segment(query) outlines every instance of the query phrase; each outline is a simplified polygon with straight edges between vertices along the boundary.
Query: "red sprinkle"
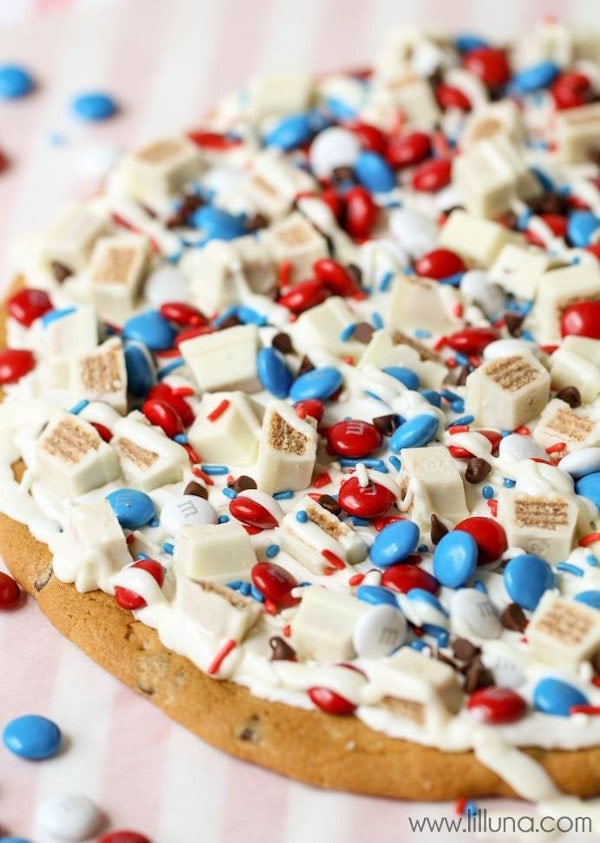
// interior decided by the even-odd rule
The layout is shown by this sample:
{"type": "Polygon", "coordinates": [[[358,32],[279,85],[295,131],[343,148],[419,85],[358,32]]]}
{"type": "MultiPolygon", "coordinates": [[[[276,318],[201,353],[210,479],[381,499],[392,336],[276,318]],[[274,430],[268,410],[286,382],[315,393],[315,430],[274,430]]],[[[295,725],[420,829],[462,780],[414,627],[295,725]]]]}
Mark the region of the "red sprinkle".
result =
{"type": "Polygon", "coordinates": [[[566,443],[562,442],[558,442],[545,448],[545,452],[549,454],[555,453],[566,449],[566,443]]]}
{"type": "Polygon", "coordinates": [[[111,441],[113,435],[111,431],[105,426],[99,423],[95,422],[91,422],[92,425],[96,430],[102,439],[107,443],[111,441]]]}
{"type": "Polygon", "coordinates": [[[292,271],[293,267],[291,261],[287,260],[283,260],[279,265],[278,272],[278,276],[279,286],[283,288],[287,287],[290,283],[292,271]]]}
{"type": "Polygon", "coordinates": [[[491,514],[495,517],[497,517],[498,500],[496,499],[492,499],[487,501],[487,505],[490,510],[491,514]]]}
{"type": "Polygon", "coordinates": [[[586,547],[593,543],[600,540],[600,532],[592,532],[582,537],[578,542],[579,546],[586,547]]]}
{"type": "Polygon", "coordinates": [[[569,712],[571,714],[575,714],[582,713],[588,715],[600,715],[600,706],[586,705],[576,705],[570,707],[569,712]]]}
{"type": "Polygon", "coordinates": [[[188,138],[198,146],[216,151],[224,151],[236,147],[242,143],[242,139],[238,137],[226,135],[210,131],[196,130],[191,130],[186,133],[188,138]]]}
{"type": "Polygon", "coordinates": [[[313,486],[316,488],[320,488],[331,483],[331,476],[327,473],[323,473],[316,477],[313,482],[313,486]]]}
{"type": "Polygon", "coordinates": [[[151,840],[143,834],[130,830],[117,830],[119,831],[110,832],[102,836],[96,843],[151,843],[151,840]]]}
{"type": "Polygon", "coordinates": [[[213,660],[208,667],[207,672],[210,675],[217,673],[226,657],[230,654],[237,645],[237,641],[233,639],[229,639],[218,652],[213,660]]]}
{"type": "Polygon", "coordinates": [[[209,422],[214,422],[223,415],[230,405],[230,401],[227,399],[223,399],[206,417],[209,422]]]}
{"type": "Polygon", "coordinates": [[[515,428],[514,432],[520,435],[525,436],[529,436],[531,432],[529,428],[526,426],[521,426],[517,428],[515,428]]]}
{"type": "Polygon", "coordinates": [[[326,549],[321,551],[321,555],[335,568],[339,570],[345,569],[346,565],[344,561],[330,550],[326,549]]]}
{"type": "Polygon", "coordinates": [[[350,587],[356,587],[360,585],[364,581],[365,575],[361,573],[353,575],[349,578],[348,583],[350,587]]]}
{"type": "MultiPolygon", "coordinates": [[[[214,485],[213,479],[208,475],[200,468],[198,464],[194,464],[190,470],[193,475],[201,479],[208,485],[214,485]]],[[[199,464],[202,460],[199,457],[194,461],[199,464]]]]}
{"type": "Polygon", "coordinates": [[[0,571],[0,609],[6,609],[14,607],[20,599],[20,588],[16,581],[6,573],[0,571]]]}

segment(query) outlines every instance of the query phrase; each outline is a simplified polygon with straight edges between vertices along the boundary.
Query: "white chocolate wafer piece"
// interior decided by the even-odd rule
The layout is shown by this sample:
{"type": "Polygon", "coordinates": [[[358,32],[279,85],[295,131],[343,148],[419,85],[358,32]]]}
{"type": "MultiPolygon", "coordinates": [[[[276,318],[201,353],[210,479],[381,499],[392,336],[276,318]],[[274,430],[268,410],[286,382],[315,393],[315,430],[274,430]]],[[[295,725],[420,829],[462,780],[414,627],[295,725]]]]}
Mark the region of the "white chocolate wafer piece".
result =
{"type": "Polygon", "coordinates": [[[574,410],[565,402],[559,399],[552,399],[544,409],[533,433],[534,440],[540,445],[545,448],[560,442],[565,444],[565,449],[567,453],[586,447],[591,447],[600,443],[600,420],[596,419],[581,408],[574,410]]]}
{"type": "Polygon", "coordinates": [[[309,417],[301,419],[290,405],[282,401],[274,400],[267,405],[264,415],[258,455],[258,475],[257,480],[259,489],[269,493],[285,490],[302,490],[309,487],[316,458],[317,437],[314,420],[309,417]]]}
{"type": "Polygon", "coordinates": [[[151,207],[162,206],[201,171],[202,159],[198,148],[183,136],[153,140],[124,158],[119,169],[119,175],[125,190],[132,198],[151,207]]]}
{"type": "Polygon", "coordinates": [[[239,325],[181,342],[179,347],[182,355],[191,369],[198,384],[203,392],[222,390],[242,390],[248,392],[256,392],[261,388],[257,373],[256,358],[258,347],[258,331],[255,325],[239,325]]]}
{"type": "Polygon", "coordinates": [[[543,596],[533,614],[527,628],[527,636],[530,649],[536,657],[551,664],[564,664],[573,666],[592,655],[600,649],[600,613],[595,609],[584,604],[548,591],[543,596]]]}
{"type": "Polygon", "coordinates": [[[398,479],[400,494],[399,508],[418,524],[423,532],[429,532],[431,513],[448,520],[454,524],[468,516],[463,480],[455,462],[446,447],[437,445],[425,448],[404,448],[401,453],[401,469],[398,479]]]}
{"type": "Polygon", "coordinates": [[[297,212],[293,212],[284,219],[275,223],[261,232],[260,238],[278,263],[288,262],[291,268],[290,279],[293,283],[311,277],[313,265],[317,260],[328,256],[326,240],[311,224],[303,215],[297,212]]]}
{"type": "Polygon", "coordinates": [[[259,618],[261,611],[259,603],[215,582],[194,582],[185,576],[178,573],[176,577],[176,589],[173,607],[189,616],[205,636],[218,641],[233,640],[240,643],[259,618]]]}
{"type": "Polygon", "coordinates": [[[118,457],[125,478],[127,482],[148,492],[161,486],[180,481],[189,465],[189,459],[184,448],[166,436],[160,428],[149,424],[141,414],[127,416],[115,425],[111,445],[118,457]]]}
{"type": "Polygon", "coordinates": [[[547,403],[550,387],[550,374],[532,354],[524,353],[491,360],[472,372],[467,379],[466,412],[474,415],[477,423],[483,426],[512,430],[536,417],[547,403]]]}
{"type": "Polygon", "coordinates": [[[121,339],[114,337],[107,340],[92,353],[69,360],[70,372],[70,387],[77,395],[91,401],[100,401],[113,407],[123,415],[127,409],[127,375],[121,339]]]}
{"type": "Polygon", "coordinates": [[[87,207],[83,205],[71,205],[62,213],[49,229],[45,236],[42,251],[43,258],[49,263],[56,262],[73,272],[78,272],[83,269],[92,251],[95,242],[106,230],[106,222],[87,207]]]}
{"type": "Polygon", "coordinates": [[[369,610],[370,606],[347,594],[335,592],[316,586],[310,586],[303,589],[301,602],[292,624],[292,642],[300,659],[313,659],[319,662],[334,662],[352,658],[356,655],[352,641],[356,623],[361,616],[369,610]]]}
{"type": "Polygon", "coordinates": [[[573,547],[578,516],[578,508],[575,499],[558,495],[534,495],[524,494],[511,489],[501,489],[498,496],[498,518],[506,533],[509,545],[523,549],[528,553],[540,556],[553,564],[567,559],[573,547]]]}
{"type": "Polygon", "coordinates": [[[315,192],[317,185],[315,179],[307,173],[291,164],[279,151],[272,149],[260,151],[253,161],[245,181],[243,188],[258,212],[265,214],[272,219],[280,218],[290,210],[297,194],[304,192],[315,192]]]}
{"type": "Polygon", "coordinates": [[[450,215],[440,232],[439,245],[457,252],[463,259],[471,265],[485,268],[490,266],[507,243],[523,243],[522,237],[497,223],[467,212],[461,209],[455,209],[450,215]]]}
{"type": "Polygon", "coordinates": [[[102,237],[97,242],[85,273],[89,283],[93,302],[101,318],[109,322],[120,324],[128,318],[132,311],[138,297],[148,265],[149,259],[148,241],[145,237],[135,234],[127,234],[111,237],[102,237]]]}
{"type": "Polygon", "coordinates": [[[593,103],[585,106],[558,111],[556,115],[556,139],[558,156],[566,163],[581,163],[587,161],[591,152],[600,147],[600,103],[593,103]]]}
{"type": "Polygon", "coordinates": [[[206,393],[203,397],[195,420],[188,432],[189,441],[205,462],[244,465],[252,464],[256,457],[261,430],[261,425],[256,413],[256,408],[242,391],[233,392],[216,392],[206,393]]]}
{"type": "Polygon", "coordinates": [[[256,563],[256,557],[248,534],[238,522],[231,520],[222,524],[195,524],[183,526],[176,537],[173,561],[176,570],[195,581],[206,580],[224,585],[235,580],[248,580],[252,566],[256,563]]]}

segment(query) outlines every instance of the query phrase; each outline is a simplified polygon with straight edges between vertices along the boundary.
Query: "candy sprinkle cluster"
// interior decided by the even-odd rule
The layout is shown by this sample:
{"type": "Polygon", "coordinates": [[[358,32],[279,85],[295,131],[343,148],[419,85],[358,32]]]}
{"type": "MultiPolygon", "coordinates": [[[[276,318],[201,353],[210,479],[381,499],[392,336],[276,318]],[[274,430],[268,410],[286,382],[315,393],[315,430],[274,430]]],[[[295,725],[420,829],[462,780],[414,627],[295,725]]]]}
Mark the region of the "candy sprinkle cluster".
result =
{"type": "Polygon", "coordinates": [[[340,715],[354,712],[376,730],[449,749],[468,748],[477,729],[492,728],[511,744],[574,747],[600,743],[600,531],[600,174],[600,37],[549,22],[507,48],[467,35],[445,40],[406,30],[395,35],[372,69],[315,77],[297,73],[256,80],[220,105],[199,129],[151,142],[123,157],[100,197],[70,208],[28,248],[22,267],[26,283],[8,300],[8,349],[0,354],[0,380],[8,395],[0,413],[4,483],[0,506],[51,546],[56,576],[85,591],[101,588],[209,675],[241,682],[259,695],[340,715]],[[28,467],[21,485],[11,479],[10,465],[20,455],[28,467]]]}

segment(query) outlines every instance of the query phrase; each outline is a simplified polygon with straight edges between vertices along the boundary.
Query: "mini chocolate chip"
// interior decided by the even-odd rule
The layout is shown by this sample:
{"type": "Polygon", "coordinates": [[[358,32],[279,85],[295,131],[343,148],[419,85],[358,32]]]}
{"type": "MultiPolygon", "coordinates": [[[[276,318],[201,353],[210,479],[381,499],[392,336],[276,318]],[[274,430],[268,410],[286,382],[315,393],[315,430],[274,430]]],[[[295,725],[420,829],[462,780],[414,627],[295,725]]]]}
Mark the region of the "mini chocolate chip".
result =
{"type": "Polygon", "coordinates": [[[439,542],[449,531],[445,524],[432,512],[430,519],[431,529],[431,541],[436,546],[439,542]]]}
{"type": "Polygon", "coordinates": [[[469,666],[465,675],[464,684],[464,689],[467,694],[472,693],[478,689],[494,685],[494,677],[491,671],[483,665],[480,659],[474,659],[469,666]]]}
{"type": "Polygon", "coordinates": [[[245,224],[246,230],[251,233],[257,231],[266,227],[269,225],[269,220],[264,214],[260,213],[256,213],[245,220],[245,224]]]}
{"type": "Polygon", "coordinates": [[[468,661],[474,658],[482,651],[466,638],[458,637],[452,641],[452,648],[454,656],[461,661],[468,661]]]}
{"type": "Polygon", "coordinates": [[[349,263],[346,267],[348,271],[352,276],[359,286],[362,286],[362,281],[363,273],[361,268],[357,264],[353,263],[349,263]]]}
{"type": "Polygon", "coordinates": [[[491,470],[491,466],[483,459],[476,457],[471,457],[468,461],[465,476],[466,481],[471,484],[477,484],[482,482],[487,477],[491,470]]]}
{"type": "Polygon", "coordinates": [[[355,327],[352,333],[352,338],[357,341],[366,345],[369,343],[375,330],[373,326],[367,322],[360,322],[355,327]]]}
{"type": "Polygon", "coordinates": [[[445,664],[451,667],[455,670],[458,670],[458,667],[454,661],[448,657],[443,654],[438,650],[435,654],[435,658],[445,664]]]}
{"type": "Polygon", "coordinates": [[[238,493],[246,490],[253,489],[257,489],[257,484],[255,480],[251,477],[247,475],[240,475],[235,481],[232,486],[233,490],[238,493]]]}
{"type": "Polygon", "coordinates": [[[514,337],[519,337],[521,334],[521,330],[524,319],[524,316],[513,311],[507,311],[504,315],[504,321],[510,335],[514,337]]]}
{"type": "Polygon", "coordinates": [[[460,368],[457,379],[456,384],[463,387],[466,383],[467,379],[472,370],[471,368],[467,363],[460,368]]]}
{"type": "Polygon", "coordinates": [[[296,652],[281,636],[274,636],[270,638],[269,643],[272,651],[271,660],[283,660],[296,661],[296,652]]]}
{"type": "Polygon", "coordinates": [[[568,385],[561,389],[556,395],[557,398],[565,402],[573,409],[580,407],[582,402],[580,391],[573,385],[568,385]]]}
{"type": "Polygon", "coordinates": [[[249,718],[244,727],[238,735],[239,739],[256,744],[260,742],[260,731],[259,727],[260,723],[260,718],[256,715],[254,715],[249,718]]]}
{"type": "Polygon", "coordinates": [[[184,227],[187,223],[187,218],[196,210],[204,204],[204,201],[199,195],[191,194],[184,196],[180,206],[177,210],[166,222],[166,228],[184,227]]]}
{"type": "Polygon", "coordinates": [[[568,206],[566,198],[556,193],[548,191],[541,195],[530,200],[528,203],[533,212],[538,215],[542,214],[563,215],[567,212],[568,206]]]}
{"type": "Polygon", "coordinates": [[[349,166],[341,166],[333,169],[332,174],[333,180],[338,183],[351,182],[355,182],[355,174],[353,168],[349,166]]]}
{"type": "Polygon", "coordinates": [[[300,366],[297,375],[298,376],[305,374],[315,369],[314,365],[308,356],[304,355],[300,363],[300,366]]]}
{"type": "Polygon", "coordinates": [[[52,272],[55,279],[58,283],[64,282],[67,278],[73,274],[72,270],[63,264],[57,261],[52,261],[51,266],[52,272]]]}
{"type": "Polygon", "coordinates": [[[515,603],[511,603],[502,611],[501,619],[503,626],[508,629],[522,633],[524,632],[527,626],[527,619],[521,607],[515,603]]]}
{"type": "Polygon", "coordinates": [[[591,657],[590,661],[593,669],[596,674],[600,674],[600,650],[591,657]]]}
{"type": "Polygon", "coordinates": [[[372,418],[372,423],[379,431],[384,436],[391,436],[399,426],[398,417],[394,414],[388,414],[372,418]]]}
{"type": "Polygon", "coordinates": [[[219,330],[225,330],[225,329],[238,326],[242,324],[240,320],[234,315],[231,315],[219,324],[219,330]]]}
{"type": "Polygon", "coordinates": [[[192,495],[197,496],[206,500],[208,499],[208,492],[206,488],[201,484],[194,481],[190,481],[186,486],[184,490],[184,495],[192,495]]]}
{"type": "Polygon", "coordinates": [[[288,354],[294,352],[292,341],[290,335],[285,332],[279,332],[272,338],[271,343],[272,347],[284,354],[288,354]]]}
{"type": "Polygon", "coordinates": [[[339,516],[341,513],[341,507],[335,499],[331,495],[325,494],[320,496],[318,500],[318,504],[332,514],[339,516]]]}

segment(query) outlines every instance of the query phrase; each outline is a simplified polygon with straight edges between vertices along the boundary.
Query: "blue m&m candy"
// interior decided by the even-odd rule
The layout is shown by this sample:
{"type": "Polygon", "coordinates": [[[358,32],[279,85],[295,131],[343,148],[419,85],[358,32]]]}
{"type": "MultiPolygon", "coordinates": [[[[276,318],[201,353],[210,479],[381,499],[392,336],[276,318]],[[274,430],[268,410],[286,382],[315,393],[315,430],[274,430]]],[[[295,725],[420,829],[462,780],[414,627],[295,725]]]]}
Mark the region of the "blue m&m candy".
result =
{"type": "Polygon", "coordinates": [[[531,610],[536,608],[544,592],[555,587],[555,576],[549,564],[544,560],[534,555],[522,554],[511,559],[504,570],[504,582],[506,590],[513,601],[523,608],[531,610]]]}
{"type": "Polygon", "coordinates": [[[414,522],[406,520],[389,523],[378,533],[370,549],[369,554],[372,562],[379,567],[387,568],[406,559],[417,548],[419,541],[419,528],[414,522]]]}
{"type": "Polygon", "coordinates": [[[600,227],[600,218],[594,214],[588,211],[575,211],[569,216],[567,227],[567,236],[572,245],[576,247],[584,247],[588,245],[592,242],[592,236],[600,227]]]}
{"type": "Polygon", "coordinates": [[[140,341],[131,340],[124,343],[124,355],[127,374],[127,384],[128,390],[134,397],[145,397],[155,383],[155,375],[154,366],[151,355],[146,345],[140,341]]]}
{"type": "Polygon", "coordinates": [[[591,500],[596,506],[600,508],[600,472],[593,472],[582,477],[575,483],[575,490],[578,495],[581,495],[591,500]]]}
{"type": "Polygon", "coordinates": [[[361,601],[370,603],[374,605],[387,604],[397,608],[397,601],[392,591],[382,586],[368,585],[360,585],[356,592],[356,597],[361,601]]]}
{"type": "Polygon", "coordinates": [[[354,170],[356,177],[360,183],[370,191],[377,193],[387,192],[393,189],[396,185],[395,173],[380,153],[364,150],[359,153],[354,166],[354,170]]]}
{"type": "Polygon", "coordinates": [[[0,67],[0,99],[14,99],[22,97],[26,95],[33,89],[34,85],[33,80],[29,72],[23,66],[12,64],[2,64],[0,67]]]}
{"type": "Polygon", "coordinates": [[[569,716],[571,706],[588,705],[589,701],[581,691],[566,682],[553,677],[548,677],[538,682],[533,691],[533,703],[535,708],[543,713],[560,716],[569,716]]]}
{"type": "Polygon", "coordinates": [[[443,536],[435,548],[433,559],[433,571],[435,578],[444,585],[455,588],[463,585],[473,574],[477,568],[478,549],[474,538],[468,533],[461,531],[452,531],[443,536]]]}
{"type": "Polygon", "coordinates": [[[71,105],[74,114],[81,120],[92,122],[100,121],[108,118],[114,115],[118,109],[116,102],[113,97],[106,93],[97,91],[90,91],[78,95],[73,98],[71,105]]]}
{"type": "Polygon", "coordinates": [[[173,346],[176,335],[176,331],[160,312],[154,310],[150,310],[131,317],[123,326],[122,335],[124,340],[136,340],[142,342],[152,351],[161,351],[169,349],[173,346]]]}
{"type": "Polygon", "coordinates": [[[293,380],[293,376],[284,359],[274,348],[263,348],[258,352],[257,359],[257,370],[259,378],[263,387],[276,397],[282,399],[287,397],[293,380]]]}
{"type": "Polygon", "coordinates": [[[212,240],[230,241],[247,233],[243,215],[233,214],[223,209],[207,205],[203,205],[193,212],[188,219],[195,228],[202,230],[205,236],[205,242],[212,240]]]}
{"type": "Polygon", "coordinates": [[[390,441],[390,447],[392,451],[397,452],[404,448],[420,447],[425,445],[434,438],[438,430],[439,422],[437,416],[427,413],[417,415],[403,423],[393,434],[390,441]]]}
{"type": "Polygon", "coordinates": [[[338,369],[331,367],[321,367],[310,371],[297,378],[292,385],[290,390],[289,395],[293,401],[298,401],[310,399],[314,399],[325,400],[335,393],[342,384],[342,376],[338,369]]]}
{"type": "Polygon", "coordinates": [[[307,142],[313,134],[313,130],[310,118],[308,114],[293,114],[285,117],[274,125],[267,134],[265,138],[265,145],[278,148],[285,151],[293,149],[307,142]]]}
{"type": "Polygon", "coordinates": [[[3,741],[6,747],[16,755],[26,759],[37,760],[49,758],[57,753],[61,744],[61,732],[58,726],[52,721],[42,716],[36,715],[25,715],[8,722],[3,731],[3,741]]]}
{"type": "Polygon", "coordinates": [[[156,512],[154,503],[148,495],[136,489],[122,488],[109,493],[106,498],[121,526],[126,529],[134,530],[146,525],[155,517],[156,512]]]}
{"type": "Polygon", "coordinates": [[[548,87],[559,73],[560,69],[556,63],[548,60],[526,68],[514,76],[512,83],[512,87],[515,92],[523,94],[548,87]]]}
{"type": "Polygon", "coordinates": [[[596,609],[600,610],[600,590],[589,590],[578,593],[574,598],[578,602],[582,603],[596,609]]]}
{"type": "Polygon", "coordinates": [[[383,368],[383,372],[390,375],[402,383],[409,389],[414,390],[418,389],[420,381],[419,382],[419,377],[413,370],[406,367],[396,366],[390,366],[383,368]]]}

